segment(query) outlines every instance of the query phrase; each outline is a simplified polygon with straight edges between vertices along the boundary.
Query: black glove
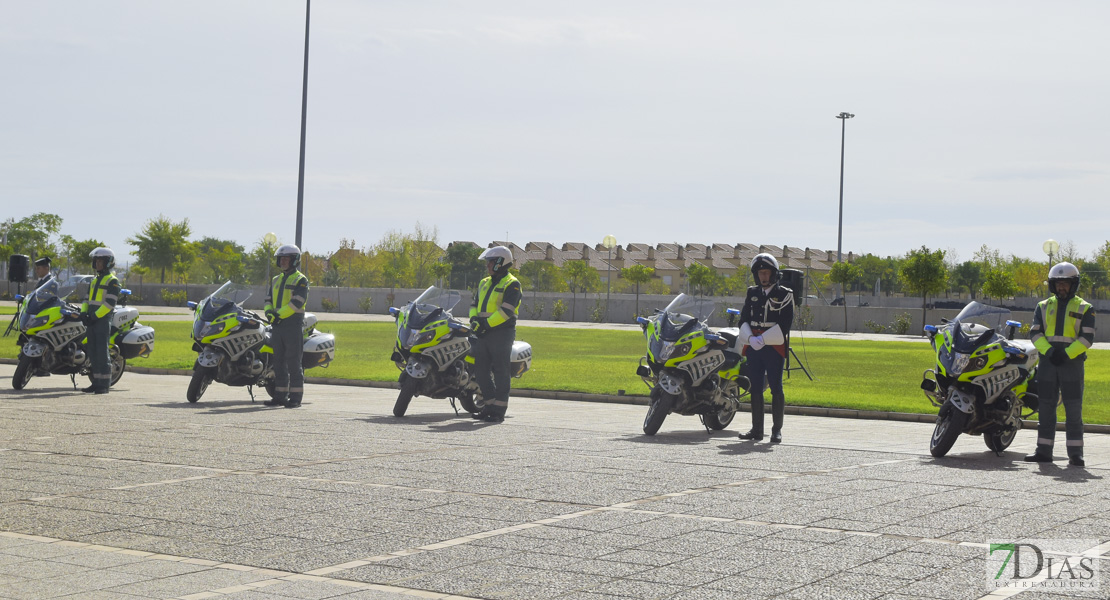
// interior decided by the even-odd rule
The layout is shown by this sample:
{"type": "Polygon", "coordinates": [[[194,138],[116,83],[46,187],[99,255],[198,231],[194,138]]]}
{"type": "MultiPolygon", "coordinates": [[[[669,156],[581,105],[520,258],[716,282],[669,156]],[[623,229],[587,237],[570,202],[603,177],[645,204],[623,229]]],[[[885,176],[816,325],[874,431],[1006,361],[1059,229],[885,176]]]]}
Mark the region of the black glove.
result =
{"type": "Polygon", "coordinates": [[[275,310],[271,309],[264,312],[269,321],[272,323],[276,322],[278,319],[278,314],[275,310]]]}
{"type": "Polygon", "coordinates": [[[488,325],[485,318],[479,317],[475,317],[470,319],[470,327],[474,334],[479,335],[484,334],[488,329],[488,325]]]}
{"type": "Polygon", "coordinates": [[[1068,360],[1069,358],[1066,353],[1062,348],[1052,347],[1046,355],[1053,366],[1059,366],[1068,360]]]}
{"type": "Polygon", "coordinates": [[[83,312],[80,315],[80,321],[87,327],[92,325],[94,318],[92,314],[83,312]]]}

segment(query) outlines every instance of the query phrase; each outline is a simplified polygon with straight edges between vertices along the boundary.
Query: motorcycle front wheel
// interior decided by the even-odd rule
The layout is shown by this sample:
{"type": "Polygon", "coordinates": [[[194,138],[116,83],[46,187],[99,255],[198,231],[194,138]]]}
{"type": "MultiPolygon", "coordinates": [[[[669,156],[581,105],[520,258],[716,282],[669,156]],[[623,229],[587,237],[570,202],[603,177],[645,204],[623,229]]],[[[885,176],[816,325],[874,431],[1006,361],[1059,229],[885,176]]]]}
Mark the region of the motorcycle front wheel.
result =
{"type": "Polygon", "coordinates": [[[946,405],[942,410],[942,414],[938,416],[932,437],[930,441],[930,453],[935,457],[944,457],[954,444],[957,438],[962,432],[969,415],[950,405],[946,405]]]}
{"type": "Polygon", "coordinates": [[[198,364],[194,369],[187,391],[187,401],[191,403],[196,403],[202,397],[213,378],[208,368],[200,367],[198,364]]]}
{"type": "Polygon", "coordinates": [[[406,373],[402,373],[400,377],[400,391],[393,410],[394,417],[402,417],[404,416],[411,401],[417,390],[417,381],[406,373]]]}
{"type": "Polygon", "coordinates": [[[649,409],[644,421],[643,430],[646,435],[651,436],[656,434],[667,416],[673,407],[675,402],[675,397],[657,387],[652,390],[649,409]]]}
{"type": "Polygon", "coordinates": [[[472,414],[478,414],[482,409],[485,403],[480,396],[467,391],[462,391],[457,398],[461,407],[468,412],[472,414]]]}
{"type": "Polygon", "coordinates": [[[34,367],[33,360],[21,355],[19,361],[12,379],[12,385],[15,390],[20,390],[24,388],[33,376],[34,367]]]}

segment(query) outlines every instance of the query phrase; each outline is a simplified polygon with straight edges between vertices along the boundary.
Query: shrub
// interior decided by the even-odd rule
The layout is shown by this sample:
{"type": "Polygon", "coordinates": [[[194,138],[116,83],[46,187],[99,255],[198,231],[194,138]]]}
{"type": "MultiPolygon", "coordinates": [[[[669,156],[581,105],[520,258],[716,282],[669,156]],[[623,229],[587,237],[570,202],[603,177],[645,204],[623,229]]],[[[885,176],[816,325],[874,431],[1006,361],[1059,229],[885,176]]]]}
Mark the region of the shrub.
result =
{"type": "Polygon", "coordinates": [[[552,308],[552,320],[560,320],[567,310],[566,304],[560,298],[553,303],[552,308]]]}
{"type": "Polygon", "coordinates": [[[798,329],[803,330],[809,330],[814,323],[814,319],[812,311],[809,306],[800,306],[795,313],[795,321],[798,325],[798,329]]]}
{"type": "Polygon", "coordinates": [[[321,306],[323,311],[328,312],[335,312],[338,307],[337,302],[328,297],[321,297],[321,306]]]}
{"type": "Polygon", "coordinates": [[[606,311],[605,303],[602,302],[600,298],[598,298],[590,313],[589,318],[591,322],[600,323],[604,320],[606,311]]]}
{"type": "Polygon", "coordinates": [[[165,288],[160,290],[162,302],[166,306],[184,306],[187,300],[187,293],[183,290],[173,290],[165,288]]]}
{"type": "Polygon", "coordinates": [[[876,323],[870,320],[866,320],[863,325],[874,333],[879,334],[886,332],[886,326],[876,323]]]}
{"type": "Polygon", "coordinates": [[[525,304],[525,311],[529,319],[536,320],[541,319],[545,309],[545,303],[539,302],[534,302],[529,306],[525,304]]]}
{"type": "Polygon", "coordinates": [[[360,310],[365,313],[369,313],[373,306],[373,298],[370,296],[362,296],[358,301],[358,305],[360,310]]]}
{"type": "Polygon", "coordinates": [[[912,326],[912,316],[908,313],[901,313],[895,317],[889,329],[895,334],[900,335],[904,335],[908,334],[912,326]]]}

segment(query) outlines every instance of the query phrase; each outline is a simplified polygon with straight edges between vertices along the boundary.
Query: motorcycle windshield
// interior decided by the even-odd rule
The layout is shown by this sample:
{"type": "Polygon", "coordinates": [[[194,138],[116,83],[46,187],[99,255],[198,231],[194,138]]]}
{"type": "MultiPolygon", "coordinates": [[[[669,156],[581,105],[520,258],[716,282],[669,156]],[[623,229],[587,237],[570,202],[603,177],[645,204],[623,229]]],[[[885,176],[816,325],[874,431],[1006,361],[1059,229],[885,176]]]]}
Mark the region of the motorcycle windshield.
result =
{"type": "Polygon", "coordinates": [[[714,312],[715,304],[712,300],[700,300],[683,293],[673,299],[659,316],[660,322],[660,336],[663,340],[670,341],[676,340],[698,326],[699,322],[708,320],[714,312]]]}
{"type": "Polygon", "coordinates": [[[251,289],[245,285],[233,283],[228,281],[201,302],[199,310],[201,321],[212,321],[218,316],[241,306],[253,293],[251,289]]]}
{"type": "Polygon", "coordinates": [[[460,301],[461,295],[458,291],[445,290],[432,286],[406,307],[408,313],[407,324],[408,328],[416,330],[421,329],[429,323],[450,315],[450,310],[460,301]]]}
{"type": "Polygon", "coordinates": [[[1007,321],[1010,317],[1010,311],[1004,308],[985,305],[972,301],[947,325],[952,336],[954,350],[959,353],[970,353],[997,335],[1001,336],[1007,321]],[[986,330],[974,327],[976,325],[984,326],[986,330]]]}
{"type": "Polygon", "coordinates": [[[446,312],[450,312],[455,305],[460,301],[461,295],[458,291],[444,290],[435,286],[430,286],[417,298],[410,304],[417,305],[429,305],[441,308],[446,312]]]}
{"type": "Polygon", "coordinates": [[[71,277],[62,283],[56,277],[52,277],[28,296],[20,315],[20,329],[27,329],[27,323],[43,310],[58,305],[63,305],[68,301],[82,299],[87,293],[88,287],[94,276],[87,275],[71,277]]]}

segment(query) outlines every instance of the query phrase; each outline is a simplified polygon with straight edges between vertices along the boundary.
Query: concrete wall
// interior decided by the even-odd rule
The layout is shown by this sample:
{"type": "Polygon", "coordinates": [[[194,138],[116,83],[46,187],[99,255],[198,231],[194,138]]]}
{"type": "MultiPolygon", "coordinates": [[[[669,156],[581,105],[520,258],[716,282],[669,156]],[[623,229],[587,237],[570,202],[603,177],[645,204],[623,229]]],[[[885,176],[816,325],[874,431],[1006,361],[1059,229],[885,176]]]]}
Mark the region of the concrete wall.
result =
{"type": "MultiPolygon", "coordinates": [[[[861,296],[850,295],[847,299],[847,332],[871,333],[872,329],[864,325],[868,320],[887,327],[900,315],[908,314],[911,320],[910,334],[920,334],[922,321],[921,298],[861,296]]],[[[361,288],[332,288],[312,287],[307,310],[320,314],[324,312],[321,299],[327,298],[337,304],[337,312],[360,313],[359,300],[368,296],[374,301],[370,314],[387,314],[392,292],[392,306],[401,306],[417,297],[423,290],[413,289],[361,288]]],[[[562,300],[567,309],[559,320],[571,322],[573,305],[575,322],[590,322],[595,307],[605,308],[606,297],[604,293],[579,294],[574,300],[569,293],[535,293],[525,291],[520,313],[522,319],[552,320],[552,307],[557,300],[562,300]]],[[[795,313],[800,314],[808,310],[813,320],[805,329],[820,331],[845,332],[845,307],[825,305],[821,300],[809,299],[795,313]]],[[[171,285],[145,284],[141,286],[131,284],[132,293],[142,298],[141,304],[161,306],[161,289],[186,290],[188,300],[199,301],[219,287],[215,285],[171,285]]],[[[634,323],[637,303],[635,294],[610,294],[608,323],[634,323]]],[[[1013,311],[1011,318],[1029,325],[1037,299],[1017,298],[1003,303],[1013,311]]],[[[713,297],[717,310],[710,323],[714,328],[727,325],[724,309],[729,307],[742,308],[743,298],[738,297],[713,297]]],[[[673,299],[673,295],[653,295],[641,294],[638,302],[639,314],[645,315],[664,307],[673,299]]],[[[1103,316],[1110,311],[1110,300],[1095,300],[1094,304],[1102,320],[1095,340],[1101,342],[1110,342],[1110,321],[1103,316]]],[[[941,318],[953,318],[959,309],[929,309],[926,322],[939,325],[941,318]]],[[[261,310],[266,292],[265,286],[256,286],[254,295],[247,302],[247,308],[261,310]]],[[[472,296],[470,292],[462,290],[460,302],[452,312],[465,319],[472,296]]],[[[802,327],[796,319],[795,328],[802,327]]]]}

